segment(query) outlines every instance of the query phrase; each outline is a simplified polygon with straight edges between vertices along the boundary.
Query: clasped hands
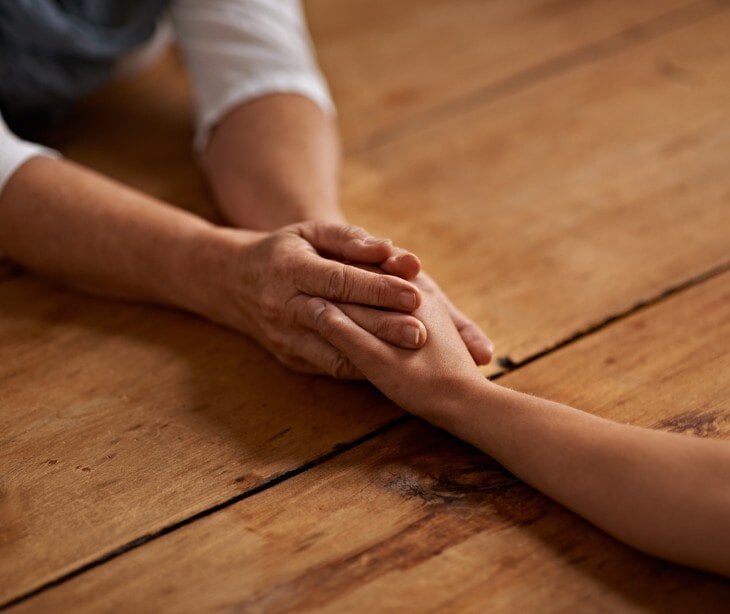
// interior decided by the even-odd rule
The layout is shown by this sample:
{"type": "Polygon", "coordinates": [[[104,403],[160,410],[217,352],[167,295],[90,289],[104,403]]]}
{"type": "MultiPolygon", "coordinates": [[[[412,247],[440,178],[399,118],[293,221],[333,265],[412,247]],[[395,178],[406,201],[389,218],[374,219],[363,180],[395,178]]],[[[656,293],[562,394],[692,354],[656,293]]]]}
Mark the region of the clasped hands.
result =
{"type": "Polygon", "coordinates": [[[361,228],[329,222],[310,221],[290,225],[270,233],[262,233],[252,243],[247,243],[235,259],[237,265],[228,272],[235,277],[227,287],[237,289],[228,295],[227,306],[215,319],[231,324],[253,336],[283,364],[297,372],[325,374],[342,379],[361,379],[364,375],[347,354],[323,337],[308,305],[311,299],[323,299],[334,305],[363,330],[396,347],[412,350],[423,347],[428,335],[427,328],[414,312],[422,305],[424,291],[441,302],[475,364],[487,364],[492,357],[492,343],[476,325],[457,309],[421,269],[419,260],[411,253],[392,245],[391,241],[374,237],[361,228]]]}

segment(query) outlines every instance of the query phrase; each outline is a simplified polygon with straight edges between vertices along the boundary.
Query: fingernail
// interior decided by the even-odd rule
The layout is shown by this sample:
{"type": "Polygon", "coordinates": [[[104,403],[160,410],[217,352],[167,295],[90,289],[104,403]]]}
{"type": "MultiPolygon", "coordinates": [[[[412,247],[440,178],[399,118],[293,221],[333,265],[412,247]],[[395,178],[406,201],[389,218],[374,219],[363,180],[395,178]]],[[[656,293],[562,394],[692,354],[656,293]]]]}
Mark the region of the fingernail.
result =
{"type": "Polygon", "coordinates": [[[421,333],[420,328],[415,326],[407,325],[403,327],[402,334],[402,339],[404,343],[413,347],[418,347],[419,345],[421,333]]]}
{"type": "Polygon", "coordinates": [[[494,348],[493,344],[491,340],[487,340],[484,344],[483,349],[485,352],[481,358],[477,363],[481,365],[485,365],[489,363],[494,355],[494,348]]]}
{"type": "Polygon", "coordinates": [[[399,293],[398,298],[398,302],[400,307],[406,309],[411,310],[415,309],[417,301],[415,293],[405,290],[399,293]]]}
{"type": "Polygon", "coordinates": [[[313,318],[317,318],[326,308],[326,304],[323,300],[316,298],[311,298],[307,303],[307,307],[309,311],[313,318]]]}

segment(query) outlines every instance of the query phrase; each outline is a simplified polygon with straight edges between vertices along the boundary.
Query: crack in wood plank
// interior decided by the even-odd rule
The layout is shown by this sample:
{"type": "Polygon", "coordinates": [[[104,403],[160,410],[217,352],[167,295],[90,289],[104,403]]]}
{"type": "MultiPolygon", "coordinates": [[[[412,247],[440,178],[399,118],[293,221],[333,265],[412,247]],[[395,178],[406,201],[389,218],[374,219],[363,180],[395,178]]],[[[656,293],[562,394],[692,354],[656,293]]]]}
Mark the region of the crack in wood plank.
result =
{"type": "MultiPolygon", "coordinates": [[[[124,545],[73,570],[1,604],[0,611],[17,605],[155,540],[253,496],[263,492],[362,445],[414,419],[410,414],[396,419],[352,442],[339,444],[328,454],[276,477],[154,533],[140,536],[124,545]]],[[[385,485],[407,498],[417,497],[429,504],[448,505],[461,500],[470,500],[485,494],[502,496],[516,488],[531,490],[499,465],[488,461],[439,473],[426,484],[404,474],[394,475],[385,485]]],[[[727,272],[728,265],[708,272],[633,308],[626,313],[618,315],[598,328],[584,332],[581,336],[569,340],[517,365],[513,371],[499,373],[489,378],[495,381],[605,328],[631,315],[637,314],[677,295],[727,272]]],[[[698,415],[690,413],[679,414],[656,423],[653,427],[676,432],[693,432],[704,437],[717,431],[717,420],[723,418],[716,412],[708,412],[698,415]]],[[[311,585],[311,579],[302,578],[300,584],[286,589],[296,595],[297,603],[306,601],[303,587],[311,585]]],[[[481,525],[471,525],[474,534],[482,530],[481,525]]],[[[259,600],[272,599],[271,608],[278,599],[260,596],[259,600]]],[[[462,539],[467,539],[470,534],[464,534],[462,539]]],[[[380,567],[381,573],[386,573],[386,569],[380,567]]]]}

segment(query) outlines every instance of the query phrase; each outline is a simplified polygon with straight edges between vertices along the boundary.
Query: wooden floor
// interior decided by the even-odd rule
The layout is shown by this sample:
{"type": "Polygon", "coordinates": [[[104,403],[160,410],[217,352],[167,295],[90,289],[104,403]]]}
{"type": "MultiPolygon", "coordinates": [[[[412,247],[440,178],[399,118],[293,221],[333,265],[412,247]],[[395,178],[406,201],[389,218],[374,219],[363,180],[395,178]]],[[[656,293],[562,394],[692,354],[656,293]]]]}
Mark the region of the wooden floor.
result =
{"type": "MultiPolygon", "coordinates": [[[[490,458],[405,414],[370,387],[290,374],[247,338],[182,313],[92,299],[5,266],[0,271],[0,601],[15,611],[367,611],[529,612],[728,611],[730,584],[718,578],[653,560],[622,545],[509,475],[490,458]]],[[[306,5],[318,54],[336,97],[346,154],[342,203],[351,220],[414,250],[450,295],[496,341],[498,360],[484,372],[502,383],[629,423],[705,437],[730,439],[730,3],[712,0],[581,2],[570,0],[309,0],[306,5]]],[[[192,210],[215,216],[190,154],[191,104],[182,68],[171,54],[147,72],[95,95],[56,137],[67,156],[192,210]]]]}

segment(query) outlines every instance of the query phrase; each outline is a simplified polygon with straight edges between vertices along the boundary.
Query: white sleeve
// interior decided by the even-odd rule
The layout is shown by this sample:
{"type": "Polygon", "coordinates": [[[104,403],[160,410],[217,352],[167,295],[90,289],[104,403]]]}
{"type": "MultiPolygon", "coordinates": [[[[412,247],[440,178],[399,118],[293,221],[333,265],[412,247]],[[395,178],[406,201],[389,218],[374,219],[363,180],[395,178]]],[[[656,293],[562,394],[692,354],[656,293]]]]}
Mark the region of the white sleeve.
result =
{"type": "Polygon", "coordinates": [[[178,41],[183,50],[190,73],[197,103],[195,150],[200,151],[205,147],[211,129],[220,118],[238,104],[271,93],[296,93],[308,97],[329,114],[335,111],[325,80],[317,66],[302,9],[299,0],[175,0],[170,7],[178,41]]]}
{"type": "Polygon", "coordinates": [[[38,155],[43,155],[53,157],[60,157],[59,152],[37,144],[22,140],[9,130],[0,114],[0,193],[13,173],[24,163],[31,158],[38,155]]]}

